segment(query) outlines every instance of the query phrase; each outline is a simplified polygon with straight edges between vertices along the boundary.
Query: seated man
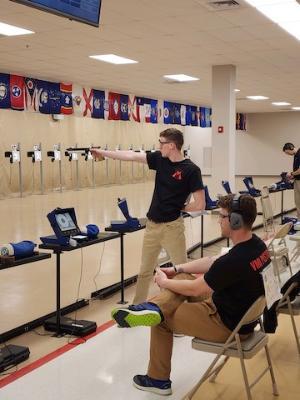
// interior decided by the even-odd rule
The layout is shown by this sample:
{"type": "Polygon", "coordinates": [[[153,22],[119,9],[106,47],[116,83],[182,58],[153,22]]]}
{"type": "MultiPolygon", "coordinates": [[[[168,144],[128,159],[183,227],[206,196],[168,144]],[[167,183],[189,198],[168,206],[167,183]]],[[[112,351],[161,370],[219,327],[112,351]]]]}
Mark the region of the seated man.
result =
{"type": "MultiPolygon", "coordinates": [[[[173,339],[173,333],[180,333],[210,341],[221,342],[225,341],[229,336],[247,310],[257,298],[264,294],[263,280],[260,273],[270,262],[269,254],[263,241],[250,231],[257,213],[255,200],[248,194],[238,196],[228,195],[221,198],[219,202],[220,211],[219,220],[222,236],[231,238],[233,246],[228,253],[217,258],[204,258],[168,268],[157,270],[155,280],[159,287],[165,289],[150,302],[130,306],[126,309],[116,309],[112,311],[112,316],[121,327],[151,326],[150,360],[147,375],[136,375],[133,379],[134,386],[139,389],[163,395],[172,394],[170,380],[173,339]],[[197,278],[192,274],[200,274],[197,278]],[[184,300],[194,300],[188,303],[184,300]]],[[[240,331],[243,337],[253,332],[256,323],[242,327],[240,331]]]]}

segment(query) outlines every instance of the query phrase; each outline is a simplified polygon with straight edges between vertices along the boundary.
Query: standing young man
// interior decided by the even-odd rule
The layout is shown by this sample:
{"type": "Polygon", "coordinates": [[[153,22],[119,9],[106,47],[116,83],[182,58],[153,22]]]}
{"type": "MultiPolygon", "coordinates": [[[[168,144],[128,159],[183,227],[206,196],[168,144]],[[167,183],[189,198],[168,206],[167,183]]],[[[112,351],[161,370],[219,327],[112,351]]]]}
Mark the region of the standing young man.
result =
{"type": "Polygon", "coordinates": [[[294,199],[297,210],[297,217],[299,221],[300,219],[300,148],[295,148],[294,144],[290,143],[285,143],[283,147],[283,150],[285,154],[289,155],[294,157],[293,164],[293,171],[292,171],[287,174],[287,178],[290,179],[294,179],[294,199]]]}
{"type": "Polygon", "coordinates": [[[147,299],[149,287],[160,251],[164,247],[174,264],[186,263],[186,244],[184,232],[184,222],[180,211],[199,211],[205,209],[205,201],[201,171],[191,160],[184,158],[181,151],[184,141],[182,132],[177,129],[170,128],[161,132],[159,138],[160,151],[145,153],[140,153],[132,151],[110,151],[92,148],[91,154],[96,158],[106,157],[124,161],[135,161],[148,164],[149,168],[156,171],[155,186],[151,203],[147,216],[146,228],[143,241],[141,265],[133,304],[141,303],[147,299]],[[194,200],[185,206],[185,201],[192,192],[194,200]]]}
{"type": "MultiPolygon", "coordinates": [[[[112,316],[121,327],[151,326],[150,359],[147,374],[134,376],[133,383],[138,389],[152,392],[163,395],[172,394],[170,377],[173,340],[173,333],[179,333],[214,342],[225,342],[247,310],[264,292],[263,280],[260,273],[270,262],[269,254],[264,242],[252,233],[251,229],[257,213],[255,200],[248,194],[239,196],[230,195],[222,197],[219,202],[220,211],[219,220],[222,236],[231,238],[233,245],[232,249],[226,254],[217,258],[208,257],[161,270],[157,270],[155,280],[159,287],[165,289],[150,302],[130,306],[126,309],[116,309],[112,311],[112,316]],[[186,302],[190,297],[194,297],[193,302],[186,302]],[[196,278],[191,274],[202,274],[196,278]]],[[[253,331],[256,323],[241,327],[240,333],[247,335],[253,331]]]]}

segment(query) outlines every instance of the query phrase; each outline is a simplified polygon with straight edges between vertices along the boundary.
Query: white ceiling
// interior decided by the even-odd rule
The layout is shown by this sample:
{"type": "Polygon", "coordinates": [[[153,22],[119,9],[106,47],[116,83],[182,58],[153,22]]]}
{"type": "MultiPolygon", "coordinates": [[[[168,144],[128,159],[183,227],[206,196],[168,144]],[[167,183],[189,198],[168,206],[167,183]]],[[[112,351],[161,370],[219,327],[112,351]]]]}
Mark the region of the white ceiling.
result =
{"type": "Polygon", "coordinates": [[[271,101],[288,101],[294,106],[300,106],[300,43],[286,32],[241,0],[237,0],[240,4],[240,8],[224,11],[212,11],[204,5],[209,0],[102,0],[100,27],[97,28],[63,18],[6,0],[1,0],[0,21],[33,30],[36,34],[13,37],[0,37],[0,71],[55,81],[74,82],[82,85],[100,89],[109,89],[122,93],[130,93],[198,105],[211,105],[211,65],[234,64],[237,68],[237,87],[241,90],[237,95],[237,112],[261,112],[278,111],[278,108],[271,105],[271,101]],[[139,61],[138,64],[116,66],[90,59],[88,55],[112,53],[139,61]],[[176,84],[165,83],[162,75],[181,73],[199,77],[200,81],[176,84]],[[262,95],[270,97],[268,101],[257,102],[246,100],[246,95],[262,95]]]}

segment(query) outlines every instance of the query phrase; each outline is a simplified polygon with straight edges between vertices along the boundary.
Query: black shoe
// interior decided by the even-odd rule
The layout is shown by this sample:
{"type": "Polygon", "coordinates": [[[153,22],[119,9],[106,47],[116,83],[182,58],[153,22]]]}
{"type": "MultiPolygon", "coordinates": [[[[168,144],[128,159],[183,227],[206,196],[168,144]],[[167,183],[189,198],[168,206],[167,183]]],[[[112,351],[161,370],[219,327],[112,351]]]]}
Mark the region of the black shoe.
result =
{"type": "Polygon", "coordinates": [[[133,385],[137,388],[141,390],[155,393],[161,395],[171,395],[172,393],[171,382],[168,378],[168,380],[160,380],[154,379],[150,377],[147,375],[136,375],[133,379],[133,385]]]}

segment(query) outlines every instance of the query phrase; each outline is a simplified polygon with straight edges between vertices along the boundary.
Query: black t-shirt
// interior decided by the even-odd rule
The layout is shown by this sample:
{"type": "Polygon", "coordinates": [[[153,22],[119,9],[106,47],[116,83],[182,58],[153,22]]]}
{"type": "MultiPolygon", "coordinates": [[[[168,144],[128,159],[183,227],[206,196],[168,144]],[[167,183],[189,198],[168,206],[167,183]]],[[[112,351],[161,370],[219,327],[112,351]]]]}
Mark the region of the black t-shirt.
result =
{"type": "MultiPolygon", "coordinates": [[[[296,171],[299,167],[300,169],[300,147],[294,156],[293,167],[293,171],[296,171]]],[[[296,180],[300,180],[300,175],[295,175],[294,178],[296,180]]]]}
{"type": "Polygon", "coordinates": [[[177,162],[173,162],[166,158],[162,157],[161,152],[157,151],[147,153],[147,162],[150,169],[156,170],[155,185],[154,191],[150,207],[146,217],[155,222],[170,222],[177,219],[180,215],[180,212],[183,208],[186,200],[189,194],[203,188],[203,185],[200,168],[194,164],[191,160],[187,159],[177,162]]]}
{"type": "MultiPolygon", "coordinates": [[[[250,240],[235,245],[227,254],[220,257],[214,262],[209,270],[204,276],[205,281],[214,291],[212,297],[213,301],[224,324],[232,331],[248,309],[256,299],[265,293],[261,271],[271,262],[269,253],[264,242],[254,234],[250,240]]],[[[239,333],[248,333],[252,332],[256,323],[242,327],[239,333]]]]}

